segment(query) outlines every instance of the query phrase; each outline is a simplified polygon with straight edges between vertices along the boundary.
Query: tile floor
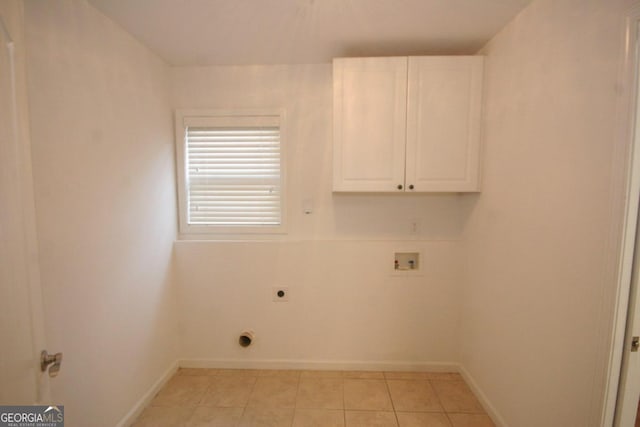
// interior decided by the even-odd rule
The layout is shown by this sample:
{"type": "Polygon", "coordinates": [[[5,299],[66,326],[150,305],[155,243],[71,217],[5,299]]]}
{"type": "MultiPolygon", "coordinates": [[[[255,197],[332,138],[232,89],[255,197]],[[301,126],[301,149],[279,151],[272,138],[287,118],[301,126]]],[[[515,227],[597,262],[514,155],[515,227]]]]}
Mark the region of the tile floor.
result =
{"type": "Polygon", "coordinates": [[[242,426],[331,427],[335,426],[350,427],[416,427],[493,427],[494,425],[460,375],[456,373],[405,372],[316,371],[201,369],[182,368],[160,391],[134,424],[135,427],[193,427],[216,426],[225,427],[242,426]]]}

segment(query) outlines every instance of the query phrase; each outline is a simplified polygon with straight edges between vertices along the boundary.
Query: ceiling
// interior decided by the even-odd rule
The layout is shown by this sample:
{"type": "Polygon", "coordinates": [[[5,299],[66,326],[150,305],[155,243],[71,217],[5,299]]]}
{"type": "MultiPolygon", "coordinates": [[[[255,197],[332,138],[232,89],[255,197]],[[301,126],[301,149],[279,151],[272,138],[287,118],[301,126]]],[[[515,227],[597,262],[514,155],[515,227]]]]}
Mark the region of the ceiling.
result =
{"type": "Polygon", "coordinates": [[[172,65],[225,65],[327,63],[335,56],[373,56],[451,54],[474,54],[532,0],[88,0],[95,6],[172,65]]]}

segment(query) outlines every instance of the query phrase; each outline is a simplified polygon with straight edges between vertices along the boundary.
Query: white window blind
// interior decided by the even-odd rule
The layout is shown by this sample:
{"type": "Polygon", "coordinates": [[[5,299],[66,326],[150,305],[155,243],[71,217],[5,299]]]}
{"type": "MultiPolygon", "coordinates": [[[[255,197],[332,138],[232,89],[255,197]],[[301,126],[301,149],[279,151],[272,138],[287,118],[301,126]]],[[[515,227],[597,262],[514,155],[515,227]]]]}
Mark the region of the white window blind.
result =
{"type": "Polygon", "coordinates": [[[281,225],[282,219],[281,156],[281,140],[279,121],[273,117],[226,117],[213,120],[185,120],[185,174],[187,197],[187,223],[191,226],[248,227],[276,227],[281,225]]]}

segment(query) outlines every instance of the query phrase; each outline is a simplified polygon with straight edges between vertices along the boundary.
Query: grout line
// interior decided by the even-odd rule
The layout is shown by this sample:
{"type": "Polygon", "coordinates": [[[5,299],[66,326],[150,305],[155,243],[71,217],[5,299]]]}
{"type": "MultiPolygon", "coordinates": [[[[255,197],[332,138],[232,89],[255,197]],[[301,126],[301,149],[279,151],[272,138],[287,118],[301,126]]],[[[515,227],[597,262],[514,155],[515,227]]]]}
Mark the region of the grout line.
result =
{"type": "MultiPolygon", "coordinates": [[[[239,423],[240,422],[242,422],[242,418],[243,419],[254,391],[255,390],[258,379],[258,376],[256,376],[248,398],[243,408],[242,414],[241,414],[239,423]]],[[[220,371],[217,371],[217,373],[220,373],[220,371]]]]}
{"type": "Polygon", "coordinates": [[[204,391],[200,397],[199,401],[197,403],[198,406],[203,403],[204,400],[206,395],[209,390],[213,385],[213,383],[210,376],[206,375],[205,374],[204,378],[207,378],[207,386],[204,390],[204,391]]]}
{"type": "Polygon", "coordinates": [[[386,375],[384,380],[386,387],[389,398],[390,399],[394,415],[396,420],[396,424],[399,426],[400,425],[397,412],[395,408],[395,404],[394,404],[387,378],[386,379],[386,375]]]}
{"type": "MultiPolygon", "coordinates": [[[[426,380],[428,381],[430,386],[434,393],[438,402],[442,408],[443,412],[447,414],[448,413],[448,412],[444,406],[440,397],[439,393],[436,388],[433,384],[433,380],[426,380]]],[[[448,415],[447,416],[447,418],[449,418],[448,415]]]]}
{"type": "Polygon", "coordinates": [[[191,408],[191,411],[188,418],[186,419],[189,421],[191,421],[192,418],[194,418],[195,413],[198,406],[195,406],[191,408]]]}
{"type": "Polygon", "coordinates": [[[346,405],[345,388],[345,384],[344,371],[341,380],[342,378],[342,386],[343,406],[343,415],[344,423],[345,427],[347,425],[346,414],[346,409],[347,411],[346,405]]]}
{"type": "Polygon", "coordinates": [[[447,419],[451,427],[452,425],[453,427],[453,422],[448,412],[444,412],[445,416],[447,419]]]}
{"type": "Polygon", "coordinates": [[[297,382],[296,391],[296,395],[294,403],[293,416],[291,422],[291,426],[293,427],[294,421],[295,423],[295,418],[298,407],[298,400],[300,389],[301,376],[301,372],[296,376],[297,382]]]}
{"type": "Polygon", "coordinates": [[[296,396],[294,406],[294,410],[298,409],[298,400],[300,392],[300,387],[301,379],[299,375],[297,378],[296,396]]]}

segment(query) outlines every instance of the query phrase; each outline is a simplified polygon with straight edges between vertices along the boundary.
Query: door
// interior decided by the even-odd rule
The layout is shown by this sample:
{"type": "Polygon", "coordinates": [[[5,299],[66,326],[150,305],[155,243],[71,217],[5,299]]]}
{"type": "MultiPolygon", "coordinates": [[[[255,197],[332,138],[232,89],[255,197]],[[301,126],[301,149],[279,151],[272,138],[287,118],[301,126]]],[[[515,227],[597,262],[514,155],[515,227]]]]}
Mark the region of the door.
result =
{"type": "Polygon", "coordinates": [[[0,344],[0,404],[27,404],[43,403],[49,401],[47,377],[39,371],[39,355],[44,346],[42,307],[39,280],[33,196],[26,115],[27,108],[24,87],[24,71],[22,37],[22,5],[20,1],[2,1],[0,5],[0,344]]]}
{"type": "Polygon", "coordinates": [[[404,191],[407,71],[407,57],[392,57],[390,58],[340,58],[334,60],[334,138],[333,187],[334,191],[379,191],[383,192],[396,191],[404,191]]]}
{"type": "Polygon", "coordinates": [[[640,117],[639,86],[640,72],[638,58],[638,44],[640,24],[640,2],[634,2],[634,7],[630,9],[627,30],[629,36],[628,61],[628,80],[633,82],[635,95],[629,103],[635,113],[631,122],[633,129],[632,141],[630,149],[630,168],[628,178],[628,200],[624,223],[621,268],[619,281],[618,314],[616,315],[612,353],[612,361],[619,363],[619,349],[622,348],[622,363],[618,373],[615,364],[610,368],[611,374],[608,385],[606,405],[602,425],[609,424],[612,418],[615,427],[633,427],[637,422],[638,403],[640,398],[640,356],[633,338],[640,336],[640,232],[639,223],[640,189],[640,117]],[[615,407],[614,416],[611,416],[611,407],[615,407]],[[611,395],[616,396],[613,404],[611,395]]]}
{"type": "Polygon", "coordinates": [[[629,299],[629,307],[625,342],[624,346],[623,361],[620,380],[620,386],[617,405],[615,424],[614,425],[618,427],[631,427],[637,425],[640,420],[636,420],[638,404],[640,397],[640,354],[635,343],[634,337],[640,337],[640,315],[639,311],[640,307],[638,299],[638,292],[640,268],[640,251],[638,250],[640,242],[640,236],[636,235],[632,277],[629,299]]]}
{"type": "MultiPolygon", "coordinates": [[[[624,343],[615,413],[614,426],[619,427],[631,427],[635,425],[640,394],[640,353],[634,345],[634,337],[640,337],[640,277],[640,235],[638,225],[638,219],[640,191],[640,104],[636,101],[635,110],[635,126],[634,130],[629,190],[629,204],[627,208],[627,215],[624,239],[623,259],[623,270],[629,270],[631,275],[628,299],[626,326],[624,334],[624,343]],[[624,254],[632,254],[631,258],[624,254]]],[[[636,64],[636,80],[640,76],[636,64]]],[[[636,82],[636,92],[640,86],[636,82]]]]}
{"type": "Polygon", "coordinates": [[[430,57],[409,57],[408,74],[407,149],[406,172],[406,184],[415,191],[450,192],[478,191],[480,128],[483,78],[483,58],[479,56],[432,56],[430,57]]]}

